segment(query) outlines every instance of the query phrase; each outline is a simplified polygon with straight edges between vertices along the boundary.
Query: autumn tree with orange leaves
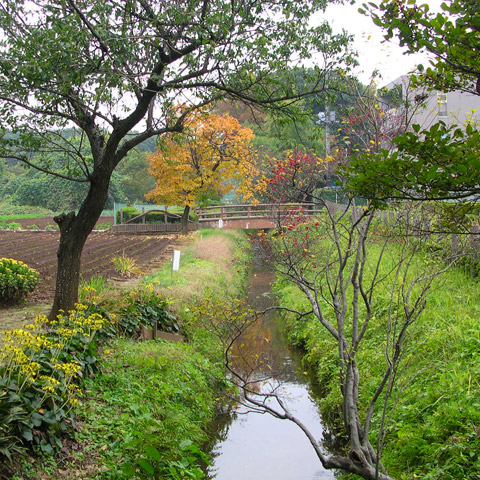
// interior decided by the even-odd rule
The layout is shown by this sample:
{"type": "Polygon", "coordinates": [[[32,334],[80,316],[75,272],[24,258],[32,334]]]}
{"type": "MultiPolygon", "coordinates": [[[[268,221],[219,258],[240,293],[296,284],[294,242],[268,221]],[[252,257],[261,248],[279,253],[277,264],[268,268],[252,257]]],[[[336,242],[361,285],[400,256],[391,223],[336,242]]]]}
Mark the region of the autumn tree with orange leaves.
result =
{"type": "Polygon", "coordinates": [[[146,195],[146,199],[169,205],[181,205],[185,207],[181,222],[186,226],[190,209],[195,205],[199,195],[207,191],[215,191],[223,195],[234,188],[247,201],[253,199],[255,190],[254,180],[259,174],[256,164],[256,153],[251,144],[254,135],[251,129],[241,126],[237,119],[225,114],[219,115],[203,110],[190,117],[181,133],[173,133],[162,138],[156,152],[149,156],[150,165],[150,173],[156,180],[155,188],[146,195]]]}

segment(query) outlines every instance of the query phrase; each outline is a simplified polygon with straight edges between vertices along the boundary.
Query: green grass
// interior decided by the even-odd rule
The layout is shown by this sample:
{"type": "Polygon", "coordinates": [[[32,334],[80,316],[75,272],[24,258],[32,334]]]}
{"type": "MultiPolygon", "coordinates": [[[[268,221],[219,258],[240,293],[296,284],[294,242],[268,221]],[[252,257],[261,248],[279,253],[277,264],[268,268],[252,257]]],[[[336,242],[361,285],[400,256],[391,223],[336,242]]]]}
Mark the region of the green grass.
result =
{"type": "Polygon", "coordinates": [[[25,219],[39,218],[43,218],[47,215],[35,214],[13,214],[9,215],[0,215],[0,222],[4,222],[12,220],[25,219]]]}
{"type": "Polygon", "coordinates": [[[167,264],[164,268],[152,275],[145,277],[144,282],[153,284],[163,289],[165,295],[173,299],[179,308],[206,296],[212,297],[219,300],[224,297],[238,297],[243,291],[246,273],[249,269],[250,255],[250,245],[246,236],[236,231],[201,230],[198,239],[181,255],[179,271],[172,272],[171,264],[167,264]]]}
{"type": "Polygon", "coordinates": [[[101,375],[89,382],[87,393],[88,398],[81,419],[90,426],[84,440],[88,440],[88,449],[81,455],[97,457],[104,470],[102,478],[153,478],[196,478],[202,477],[197,465],[204,456],[196,446],[206,440],[205,427],[213,416],[216,398],[215,392],[222,384],[222,372],[196,351],[193,346],[184,344],[172,344],[162,341],[154,341],[139,343],[118,339],[113,344],[113,353],[106,355],[101,375]]]}
{"type": "MultiPolygon", "coordinates": [[[[429,480],[439,479],[448,480],[466,479],[471,480],[480,478],[480,324],[480,284],[468,277],[462,269],[456,268],[449,271],[438,280],[433,291],[428,298],[426,309],[410,331],[410,341],[405,351],[405,358],[393,396],[399,399],[390,421],[383,461],[392,477],[404,480],[422,479],[429,480]]],[[[338,386],[337,346],[316,319],[310,318],[307,322],[297,323],[292,319],[288,319],[291,341],[303,346],[306,350],[305,361],[315,372],[324,394],[321,406],[326,420],[333,423],[338,421],[340,398],[338,386]]],[[[361,378],[360,402],[364,409],[370,396],[378,384],[385,367],[384,348],[386,324],[381,312],[389,302],[389,289],[380,289],[375,301],[378,312],[376,321],[371,323],[358,357],[361,378]]],[[[303,310],[307,305],[297,288],[280,280],[276,286],[283,305],[303,310]]],[[[413,268],[420,267],[426,259],[419,255],[413,268]]],[[[374,428],[378,430],[379,416],[378,412],[374,418],[374,428]]],[[[395,251],[389,252],[394,257],[395,251]]]]}

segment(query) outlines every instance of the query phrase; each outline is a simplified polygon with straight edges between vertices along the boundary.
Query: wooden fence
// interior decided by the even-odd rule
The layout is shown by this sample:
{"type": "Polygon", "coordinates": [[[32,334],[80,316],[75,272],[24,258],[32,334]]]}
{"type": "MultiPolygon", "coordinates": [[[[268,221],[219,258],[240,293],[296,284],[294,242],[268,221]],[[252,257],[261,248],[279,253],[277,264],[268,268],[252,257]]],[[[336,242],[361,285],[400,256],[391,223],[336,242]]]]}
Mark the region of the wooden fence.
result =
{"type": "MultiPolygon", "coordinates": [[[[151,234],[174,233],[178,233],[182,231],[182,226],[179,222],[174,224],[120,224],[112,226],[112,232],[122,234],[151,234]]],[[[199,226],[198,223],[188,223],[188,231],[193,231],[198,230],[199,226]]]]}

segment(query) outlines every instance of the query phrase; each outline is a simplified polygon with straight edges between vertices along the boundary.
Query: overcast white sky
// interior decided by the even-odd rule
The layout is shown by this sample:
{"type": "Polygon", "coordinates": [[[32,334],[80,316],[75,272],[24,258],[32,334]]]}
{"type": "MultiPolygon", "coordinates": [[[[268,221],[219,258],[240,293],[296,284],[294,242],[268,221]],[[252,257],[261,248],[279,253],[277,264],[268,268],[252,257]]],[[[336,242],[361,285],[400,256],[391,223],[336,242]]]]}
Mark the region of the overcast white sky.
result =
{"type": "MultiPolygon", "coordinates": [[[[413,69],[418,63],[429,64],[426,55],[404,55],[402,50],[395,41],[382,43],[383,37],[381,29],[374,24],[370,18],[359,13],[358,9],[364,1],[358,1],[353,5],[334,5],[327,8],[327,19],[336,33],[344,29],[355,36],[354,46],[359,53],[360,67],[356,73],[362,82],[368,83],[372,72],[376,69],[381,73],[382,79],[379,83],[386,84],[413,69]]],[[[438,11],[443,0],[416,0],[421,4],[428,3],[432,11],[438,11]]]]}

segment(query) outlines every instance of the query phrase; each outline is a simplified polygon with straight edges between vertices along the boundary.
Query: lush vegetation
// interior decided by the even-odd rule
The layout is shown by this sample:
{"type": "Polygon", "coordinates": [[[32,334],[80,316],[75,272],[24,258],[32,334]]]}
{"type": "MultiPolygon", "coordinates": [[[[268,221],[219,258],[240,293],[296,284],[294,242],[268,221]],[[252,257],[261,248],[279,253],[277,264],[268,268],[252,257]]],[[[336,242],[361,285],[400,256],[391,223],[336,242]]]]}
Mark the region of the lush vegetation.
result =
{"type": "Polygon", "coordinates": [[[100,277],[82,285],[80,299],[89,305],[58,319],[59,324],[49,323],[46,331],[40,328],[40,321],[6,336],[22,343],[29,361],[22,356],[15,370],[8,364],[7,376],[12,371],[28,380],[22,384],[15,381],[12,387],[30,388],[22,397],[30,409],[28,414],[18,410],[18,422],[13,427],[12,408],[5,410],[6,425],[26,432],[25,421],[32,431],[23,435],[5,433],[5,442],[15,440],[8,450],[10,455],[29,448],[28,454],[17,468],[23,479],[37,479],[40,471],[51,478],[74,479],[80,470],[83,478],[163,478],[167,479],[204,478],[199,464],[208,460],[199,447],[206,439],[206,426],[213,416],[220,393],[227,388],[223,375],[220,342],[210,328],[214,315],[201,305],[209,304],[213,298],[237,297],[242,294],[249,260],[249,245],[245,236],[236,233],[205,231],[188,249],[188,253],[182,256],[180,271],[172,273],[168,265],[156,275],[129,292],[113,291],[100,277]],[[184,342],[170,343],[160,339],[143,342],[136,341],[141,327],[155,325],[161,330],[181,332],[184,342]],[[41,445],[44,454],[32,455],[32,439],[41,445]],[[67,456],[55,456],[61,441],[67,456]],[[94,325],[96,332],[89,335],[82,325],[94,325]],[[63,363],[76,364],[74,372],[67,371],[63,363]],[[27,379],[32,367],[36,372],[33,383],[27,379]],[[62,339],[47,339],[58,333],[62,339]]]}
{"type": "Polygon", "coordinates": [[[101,375],[87,382],[88,407],[82,412],[89,426],[80,435],[88,444],[84,455],[94,455],[104,471],[103,478],[204,478],[198,463],[206,457],[198,448],[206,438],[204,428],[214,414],[217,391],[222,388],[222,369],[197,352],[194,346],[185,344],[174,344],[158,341],[136,343],[118,338],[111,346],[114,350],[105,357],[101,375]]]}
{"type": "MultiPolygon", "coordinates": [[[[412,479],[416,478],[435,479],[477,479],[480,474],[480,464],[477,453],[480,448],[478,426],[480,422],[480,386],[479,379],[480,341],[480,325],[478,321],[480,302],[477,283],[463,269],[455,268],[436,280],[427,301],[426,310],[411,328],[391,400],[388,405],[388,425],[382,461],[393,478],[412,479]]],[[[312,369],[324,395],[321,406],[324,416],[335,435],[341,436],[343,429],[340,422],[342,401],[338,387],[339,366],[338,361],[338,347],[335,341],[312,315],[299,321],[292,316],[288,320],[289,337],[292,342],[305,348],[304,362],[312,369]]],[[[387,319],[392,291],[386,286],[376,290],[374,314],[362,347],[356,354],[361,371],[360,404],[364,412],[368,406],[367,401],[378,386],[385,369],[385,337],[387,330],[387,319]]],[[[300,295],[297,287],[286,280],[278,280],[277,291],[283,305],[300,310],[309,310],[305,298],[300,295]]],[[[399,247],[392,245],[381,263],[380,277],[388,276],[392,265],[399,256],[399,247]]],[[[430,251],[416,256],[411,267],[420,269],[429,261],[430,251]]],[[[382,415],[381,408],[373,417],[373,432],[378,433],[382,415]]],[[[369,245],[370,254],[375,258],[381,253],[379,245],[369,245]]]]}
{"type": "MultiPolygon", "coordinates": [[[[240,112],[251,125],[257,137],[252,144],[271,159],[262,166],[274,198],[308,199],[332,180],[332,169],[316,157],[329,149],[328,121],[329,88],[343,78],[351,62],[347,35],[333,36],[327,24],[312,28],[304,21],[330,3],[285,1],[280,5],[253,0],[244,8],[228,1],[185,2],[186,8],[155,1],[124,5],[110,0],[83,5],[47,0],[38,3],[10,2],[0,25],[2,33],[1,103],[5,124],[0,136],[0,156],[9,162],[0,164],[0,213],[21,213],[25,207],[73,211],[56,217],[61,233],[58,270],[66,275],[57,290],[45,335],[56,333],[57,312],[73,308],[77,297],[82,249],[105,204],[113,200],[139,201],[154,185],[141,144],[162,135],[181,139],[175,144],[164,141],[168,156],[159,150],[153,163],[160,188],[156,200],[175,194],[191,205],[197,186],[206,187],[196,201],[216,201],[222,189],[216,179],[228,147],[215,136],[224,128],[217,122],[213,132],[193,158],[173,169],[172,158],[186,159],[193,145],[186,140],[195,115],[209,103],[226,99],[247,102],[251,115],[240,112]],[[327,67],[301,68],[300,64],[315,53],[323,55],[327,67]],[[317,113],[322,103],[326,140],[308,110],[317,113]],[[192,100],[174,113],[172,97],[192,100]],[[211,163],[202,174],[200,149],[211,163]],[[308,99],[307,93],[321,93],[324,98],[308,99]],[[269,111],[257,115],[256,105],[269,111]]],[[[393,302],[391,292],[375,280],[367,291],[359,284],[373,272],[384,281],[401,261],[398,245],[388,247],[376,268],[367,262],[365,252],[380,258],[379,246],[366,243],[371,211],[360,211],[360,228],[337,223],[345,237],[331,234],[337,253],[317,242],[318,224],[286,245],[285,272],[307,292],[316,291],[308,306],[321,311],[317,298],[333,293],[332,305],[352,286],[356,291],[348,298],[355,324],[346,340],[341,309],[291,324],[291,338],[308,349],[306,360],[313,365],[325,390],[324,410],[334,423],[339,417],[338,376],[343,392],[350,388],[354,414],[343,412],[357,445],[342,457],[352,472],[363,462],[363,477],[378,479],[379,453],[391,473],[406,478],[477,478],[480,468],[474,452],[479,450],[478,330],[475,283],[458,271],[446,284],[426,283],[417,303],[393,302]],[[388,429],[383,431],[377,408],[372,417],[372,433],[388,437],[384,452],[375,451],[358,412],[366,409],[385,370],[391,395],[388,429]],[[390,345],[392,312],[396,320],[405,315],[406,342],[399,342],[404,359],[385,368],[384,350],[390,345]],[[318,320],[328,327],[338,337],[335,344],[319,327],[318,320]],[[431,290],[426,312],[413,323],[424,304],[427,290],[431,290]],[[362,369],[357,412],[357,360],[362,369]],[[343,264],[336,279],[331,276],[336,264],[343,264]],[[356,261],[352,259],[351,245],[357,245],[356,261]],[[351,285],[342,281],[345,271],[352,280],[351,285]],[[357,335],[360,315],[365,328],[357,335]],[[319,260],[331,262],[323,271],[319,260]]],[[[169,346],[157,341],[142,345],[118,340],[112,347],[119,352],[105,357],[103,373],[85,382],[99,409],[81,412],[88,426],[95,422],[99,429],[81,430],[95,476],[100,464],[106,476],[199,477],[201,426],[211,414],[213,395],[201,396],[219,381],[202,373],[217,371],[218,346],[203,321],[212,321],[219,298],[238,294],[247,262],[240,256],[230,265],[231,249],[222,247],[224,239],[207,234],[183,257],[181,275],[166,269],[150,279],[153,287],[145,286],[109,304],[90,296],[88,316],[80,306],[61,327],[73,339],[89,337],[72,326],[92,318],[112,319],[110,310],[117,310],[116,332],[136,336],[141,325],[158,325],[165,330],[180,330],[190,342],[187,346],[169,346]],[[189,392],[163,361],[165,356],[193,376],[196,364],[203,366],[189,392]],[[176,432],[168,420],[179,416],[189,432],[176,432]],[[171,443],[161,443],[155,433],[164,427],[171,443]],[[110,443],[104,443],[105,432],[117,432],[110,443]],[[147,395],[156,405],[137,405],[147,395]],[[191,404],[194,410],[178,413],[182,405],[191,404]],[[133,412],[139,419],[131,423],[126,412],[133,412]],[[152,382],[134,382],[141,377],[150,377],[152,382]],[[149,441],[140,444],[141,431],[149,441]]],[[[338,128],[336,159],[350,165],[348,188],[367,197],[371,205],[386,207],[391,199],[470,201],[479,192],[478,125],[471,118],[465,126],[437,124],[427,130],[418,125],[403,133],[403,113],[391,116],[377,105],[377,92],[357,91],[370,94],[367,103],[357,103],[338,128]]],[[[363,6],[388,39],[396,36],[412,53],[425,49],[435,56],[431,66],[412,78],[415,84],[446,92],[460,89],[480,96],[480,72],[477,52],[479,12],[475,2],[445,1],[437,15],[410,0],[386,1],[363,6]]],[[[31,333],[45,349],[23,342],[30,338],[27,328],[6,339],[11,357],[5,357],[2,385],[5,403],[2,451],[5,457],[33,443],[46,451],[57,447],[71,418],[64,405],[75,403],[63,387],[83,384],[80,376],[55,377],[47,360],[54,352],[39,330],[31,333]]],[[[2,299],[16,300],[33,288],[34,278],[26,269],[12,273],[12,265],[3,268],[2,299]]],[[[61,356],[73,355],[78,365],[96,363],[98,345],[95,341],[69,347],[61,356]]],[[[432,245],[407,261],[424,274],[441,246],[432,245]]],[[[303,309],[295,286],[283,284],[280,291],[295,308],[303,309]]],[[[126,256],[116,258],[118,270],[127,277],[136,268],[126,256]]],[[[478,277],[478,255],[473,247],[464,264],[478,277]]],[[[252,137],[250,129],[235,126],[236,140],[252,137]]],[[[0,217],[0,228],[18,228],[17,224],[0,217]]],[[[228,168],[230,180],[246,171],[228,168]]],[[[447,231],[458,220],[454,214],[442,229],[447,231]]],[[[420,282],[413,281],[411,291],[416,293],[420,282]]],[[[405,286],[396,284],[405,300],[405,286]]]]}
{"type": "Polygon", "coordinates": [[[243,287],[245,276],[249,269],[249,245],[244,235],[240,231],[202,230],[198,233],[199,237],[181,256],[181,267],[180,272],[172,272],[169,265],[156,274],[146,277],[146,281],[161,289],[166,296],[174,298],[177,309],[184,309],[186,302],[191,307],[199,300],[207,296],[216,300],[236,297],[243,287]]]}
{"type": "MultiPolygon", "coordinates": [[[[25,169],[17,162],[9,162],[0,176],[0,212],[31,213],[38,212],[40,217],[44,214],[51,215],[55,212],[80,208],[82,198],[86,195],[86,185],[46,175],[34,169],[25,169]]],[[[113,202],[145,202],[145,194],[153,188],[154,180],[148,173],[148,164],[145,151],[135,151],[126,157],[118,171],[113,176],[105,208],[113,208],[113,202]]],[[[55,165],[59,165],[62,161],[61,155],[51,161],[55,165]]],[[[154,146],[150,144],[148,147],[153,150],[154,146]]]]}
{"type": "Polygon", "coordinates": [[[119,331],[125,335],[134,337],[138,332],[141,326],[149,328],[153,328],[154,326],[160,330],[170,332],[179,332],[180,328],[176,318],[169,310],[169,306],[170,302],[165,298],[161,297],[153,288],[151,284],[146,285],[135,289],[129,292],[124,299],[124,304],[119,310],[119,331]]]}
{"type": "Polygon", "coordinates": [[[4,221],[14,219],[12,216],[19,218],[38,218],[48,216],[52,216],[53,212],[47,209],[42,207],[20,206],[11,204],[8,200],[8,199],[0,200],[0,218],[4,221]]]}
{"type": "Polygon", "coordinates": [[[29,267],[23,262],[14,259],[6,258],[0,258],[0,304],[5,303],[17,302],[33,290],[38,283],[39,279],[39,274],[36,270],[29,267]]]}
{"type": "Polygon", "coordinates": [[[45,453],[62,447],[62,436],[73,419],[72,408],[77,404],[81,391],[82,378],[95,372],[98,365],[98,337],[108,326],[108,320],[97,313],[89,314],[84,306],[78,305],[76,310],[67,315],[59,315],[55,321],[48,322],[45,316],[40,316],[31,324],[3,334],[4,348],[0,358],[0,425],[0,455],[12,460],[12,454],[20,452],[28,446],[38,445],[45,453]]]}

